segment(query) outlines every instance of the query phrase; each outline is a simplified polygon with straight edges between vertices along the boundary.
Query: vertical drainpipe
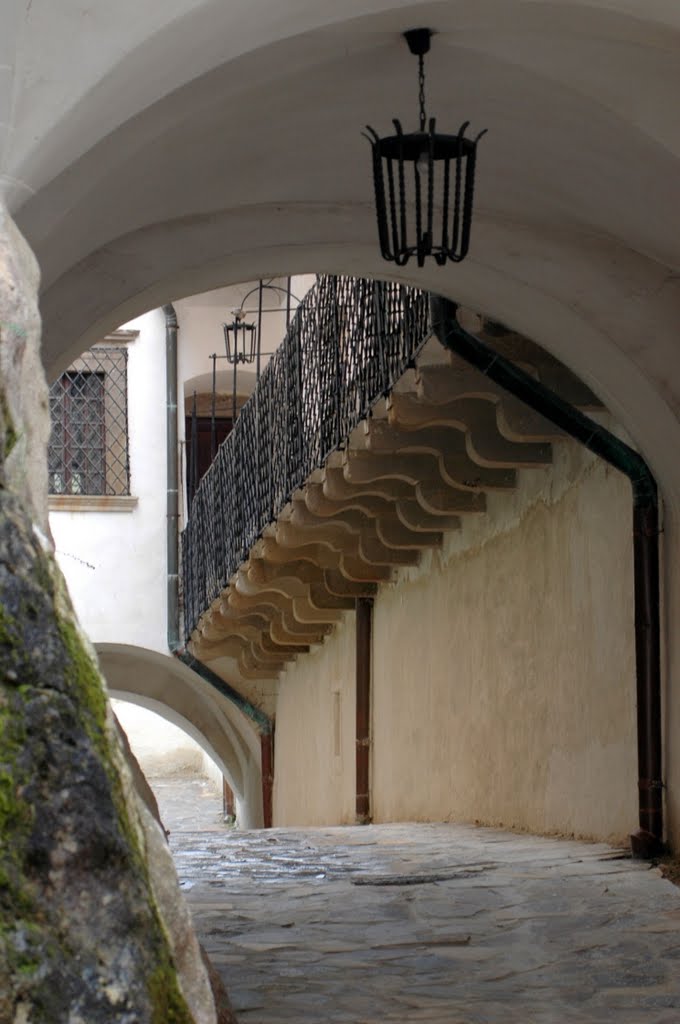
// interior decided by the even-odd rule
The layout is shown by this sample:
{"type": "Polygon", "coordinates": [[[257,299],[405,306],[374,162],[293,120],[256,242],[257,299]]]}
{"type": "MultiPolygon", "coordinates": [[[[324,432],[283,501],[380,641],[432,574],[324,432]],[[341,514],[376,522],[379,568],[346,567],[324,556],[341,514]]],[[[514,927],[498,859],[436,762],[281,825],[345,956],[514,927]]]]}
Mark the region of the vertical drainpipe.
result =
{"type": "Polygon", "coordinates": [[[166,502],[167,532],[167,641],[169,650],[173,653],[180,648],[178,551],[179,543],[177,439],[178,435],[177,396],[177,346],[178,322],[175,310],[172,304],[163,305],[166,330],[166,447],[167,469],[167,497],[166,502]]]}
{"type": "Polygon", "coordinates": [[[266,733],[261,733],[260,739],[261,743],[261,765],[263,812],[263,827],[267,829],[272,827],[273,821],[273,792],[274,770],[274,729],[272,724],[272,730],[266,733]]]}
{"type": "Polygon", "coordinates": [[[639,831],[630,836],[634,855],[644,857],[654,856],[662,850],[663,836],[662,725],[661,716],[661,669],[659,555],[659,521],[656,487],[652,494],[641,493],[633,481],[633,521],[637,715],[639,831]]]}
{"type": "Polygon", "coordinates": [[[370,756],[371,736],[370,721],[371,685],[372,617],[373,601],[369,598],[356,598],[356,824],[367,824],[371,823],[370,790],[370,756]]]}

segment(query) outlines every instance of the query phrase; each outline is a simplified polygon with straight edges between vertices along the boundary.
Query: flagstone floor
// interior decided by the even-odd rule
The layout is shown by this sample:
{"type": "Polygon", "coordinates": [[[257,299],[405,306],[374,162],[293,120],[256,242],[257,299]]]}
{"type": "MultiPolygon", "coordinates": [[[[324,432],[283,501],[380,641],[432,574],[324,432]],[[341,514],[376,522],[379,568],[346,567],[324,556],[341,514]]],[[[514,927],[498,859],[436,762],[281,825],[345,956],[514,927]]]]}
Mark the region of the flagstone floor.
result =
{"type": "Polygon", "coordinates": [[[450,824],[412,824],[241,832],[222,825],[219,800],[200,780],[153,780],[170,839],[183,889],[191,906],[198,933],[225,981],[241,1024],[372,1024],[376,1022],[454,1024],[676,1024],[680,1021],[680,891],[653,869],[607,846],[450,824]]]}

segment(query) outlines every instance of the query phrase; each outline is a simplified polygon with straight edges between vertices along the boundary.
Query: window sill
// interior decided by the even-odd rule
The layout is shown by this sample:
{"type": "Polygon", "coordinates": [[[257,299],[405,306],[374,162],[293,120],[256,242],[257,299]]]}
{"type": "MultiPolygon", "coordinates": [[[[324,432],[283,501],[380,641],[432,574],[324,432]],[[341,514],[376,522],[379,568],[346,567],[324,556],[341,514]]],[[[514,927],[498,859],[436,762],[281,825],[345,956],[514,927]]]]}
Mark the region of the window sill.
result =
{"type": "Polygon", "coordinates": [[[49,511],[87,512],[132,512],[138,504],[138,498],[134,496],[86,495],[49,495],[49,511]]]}

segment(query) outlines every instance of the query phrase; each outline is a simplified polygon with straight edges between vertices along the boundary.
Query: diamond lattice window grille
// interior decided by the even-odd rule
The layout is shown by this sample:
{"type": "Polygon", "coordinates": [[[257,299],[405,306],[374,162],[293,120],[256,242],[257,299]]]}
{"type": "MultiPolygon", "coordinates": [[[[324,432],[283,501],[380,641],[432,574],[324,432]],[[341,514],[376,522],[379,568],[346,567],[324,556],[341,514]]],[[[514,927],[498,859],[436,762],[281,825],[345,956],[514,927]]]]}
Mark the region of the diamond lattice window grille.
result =
{"type": "Polygon", "coordinates": [[[50,388],[50,408],[52,428],[48,452],[49,489],[53,495],[128,495],[130,491],[127,391],[127,349],[119,347],[97,345],[75,362],[50,388]]]}

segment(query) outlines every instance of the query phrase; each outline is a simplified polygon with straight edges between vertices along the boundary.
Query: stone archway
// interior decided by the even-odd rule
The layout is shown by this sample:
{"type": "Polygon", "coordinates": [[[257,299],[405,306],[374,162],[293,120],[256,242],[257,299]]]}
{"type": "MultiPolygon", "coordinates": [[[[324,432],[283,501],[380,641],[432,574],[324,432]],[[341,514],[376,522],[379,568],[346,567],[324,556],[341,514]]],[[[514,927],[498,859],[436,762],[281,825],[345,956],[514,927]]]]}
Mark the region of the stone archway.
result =
{"type": "Polygon", "coordinates": [[[111,696],[130,701],[154,711],[188,733],[219,766],[235,793],[238,804],[238,819],[243,828],[262,827],[262,787],[258,737],[242,720],[242,716],[206,683],[179,661],[154,651],[128,645],[96,644],[97,653],[111,696]]]}

